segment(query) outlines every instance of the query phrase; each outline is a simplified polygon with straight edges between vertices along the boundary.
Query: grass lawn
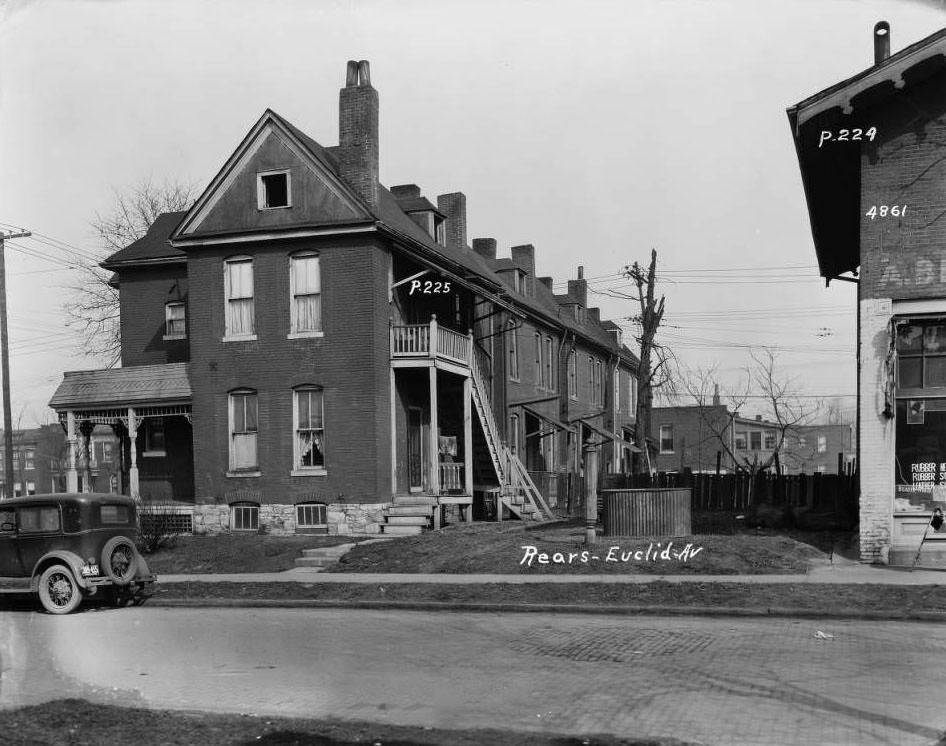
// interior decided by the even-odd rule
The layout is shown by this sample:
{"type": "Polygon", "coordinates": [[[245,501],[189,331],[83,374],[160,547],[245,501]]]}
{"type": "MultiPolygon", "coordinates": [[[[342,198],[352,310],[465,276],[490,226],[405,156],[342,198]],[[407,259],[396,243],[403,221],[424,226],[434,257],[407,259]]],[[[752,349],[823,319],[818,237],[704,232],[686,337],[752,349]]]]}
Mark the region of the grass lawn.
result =
{"type": "Polygon", "coordinates": [[[68,699],[7,711],[0,711],[0,741],[11,746],[123,746],[130,743],[140,746],[248,746],[255,743],[264,746],[349,746],[371,744],[390,746],[438,746],[444,744],[459,746],[480,746],[487,744],[498,746],[688,746],[685,742],[674,740],[638,740],[633,737],[583,736],[505,732],[494,730],[454,730],[409,726],[383,725],[360,721],[316,720],[152,710],[93,704],[82,700],[68,699]]]}
{"type": "Polygon", "coordinates": [[[320,536],[219,535],[215,536],[178,536],[170,546],[162,548],[145,556],[151,571],[157,574],[234,573],[278,572],[293,568],[295,559],[301,557],[303,549],[329,546],[361,540],[367,537],[320,536]]]}
{"type": "Polygon", "coordinates": [[[826,562],[830,550],[816,545],[824,537],[788,536],[742,530],[732,535],[708,534],[669,539],[664,537],[651,539],[599,536],[596,545],[589,547],[584,544],[584,528],[582,522],[572,521],[535,527],[518,522],[464,524],[449,526],[439,531],[354,548],[326,572],[470,573],[503,574],[731,574],[804,573],[812,562],[826,562]],[[680,554],[688,544],[692,547],[685,557],[680,554]]]}
{"type": "MultiPolygon", "coordinates": [[[[804,573],[811,563],[825,562],[838,538],[835,534],[783,534],[745,530],[729,534],[707,533],[688,537],[649,539],[599,536],[595,547],[585,547],[583,525],[576,521],[535,526],[514,521],[499,523],[458,524],[437,531],[358,546],[346,554],[329,572],[466,573],[508,574],[586,574],[609,573],[661,574],[735,574],[804,573]],[[689,543],[690,552],[680,555],[689,543]]],[[[179,537],[172,546],[146,556],[150,567],[157,574],[277,572],[292,568],[303,549],[359,541],[370,537],[231,535],[205,537],[179,537]]]]}

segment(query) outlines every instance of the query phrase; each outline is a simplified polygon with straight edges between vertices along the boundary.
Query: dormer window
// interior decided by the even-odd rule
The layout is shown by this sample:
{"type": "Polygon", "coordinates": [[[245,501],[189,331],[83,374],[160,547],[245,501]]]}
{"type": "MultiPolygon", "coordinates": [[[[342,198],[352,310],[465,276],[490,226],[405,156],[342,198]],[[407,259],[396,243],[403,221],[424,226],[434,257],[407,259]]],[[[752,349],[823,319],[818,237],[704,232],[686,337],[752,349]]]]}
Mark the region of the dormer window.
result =
{"type": "Polygon", "coordinates": [[[574,310],[575,320],[579,323],[584,323],[585,317],[585,310],[583,306],[579,304],[573,306],[574,310]]]}
{"type": "Polygon", "coordinates": [[[290,173],[288,169],[283,170],[262,172],[257,174],[257,185],[258,209],[263,210],[291,207],[290,193],[290,173]]]}
{"type": "Polygon", "coordinates": [[[520,271],[513,271],[513,289],[517,292],[522,292],[522,277],[520,271]]]}
{"type": "Polygon", "coordinates": [[[444,246],[446,245],[445,225],[445,220],[441,217],[434,215],[434,229],[433,236],[438,244],[444,246]]]}

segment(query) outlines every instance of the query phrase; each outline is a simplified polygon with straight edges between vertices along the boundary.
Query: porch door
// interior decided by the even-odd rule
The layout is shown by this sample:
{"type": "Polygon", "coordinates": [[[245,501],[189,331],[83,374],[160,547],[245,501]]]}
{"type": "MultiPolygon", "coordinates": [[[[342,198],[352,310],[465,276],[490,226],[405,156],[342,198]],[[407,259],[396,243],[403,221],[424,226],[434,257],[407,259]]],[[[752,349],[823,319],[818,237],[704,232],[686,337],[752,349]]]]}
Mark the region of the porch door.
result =
{"type": "Polygon", "coordinates": [[[418,492],[423,490],[424,457],[423,440],[422,434],[423,430],[423,409],[416,407],[408,407],[408,466],[409,486],[410,492],[418,492]]]}

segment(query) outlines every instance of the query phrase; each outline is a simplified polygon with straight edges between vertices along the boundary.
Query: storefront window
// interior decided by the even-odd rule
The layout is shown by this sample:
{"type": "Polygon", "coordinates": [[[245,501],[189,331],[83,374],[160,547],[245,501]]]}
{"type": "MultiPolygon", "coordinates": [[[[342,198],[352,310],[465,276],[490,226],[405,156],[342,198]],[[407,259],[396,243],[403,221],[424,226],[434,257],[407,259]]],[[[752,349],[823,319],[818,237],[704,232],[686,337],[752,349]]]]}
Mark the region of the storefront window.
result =
{"type": "Polygon", "coordinates": [[[910,320],[898,323],[896,330],[897,373],[896,432],[896,458],[895,467],[896,491],[894,512],[928,512],[937,507],[946,507],[946,318],[910,320]]]}

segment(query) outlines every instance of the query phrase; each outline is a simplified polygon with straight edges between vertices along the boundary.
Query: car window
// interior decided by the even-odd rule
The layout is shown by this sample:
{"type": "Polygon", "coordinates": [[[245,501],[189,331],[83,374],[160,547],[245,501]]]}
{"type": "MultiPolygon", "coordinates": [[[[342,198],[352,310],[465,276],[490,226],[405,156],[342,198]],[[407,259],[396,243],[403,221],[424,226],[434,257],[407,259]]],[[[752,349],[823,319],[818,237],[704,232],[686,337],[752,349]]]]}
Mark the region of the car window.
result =
{"type": "Polygon", "coordinates": [[[64,531],[68,533],[78,533],[87,527],[83,525],[82,505],[75,503],[63,502],[62,506],[63,522],[64,531]]]}
{"type": "Polygon", "coordinates": [[[3,524],[13,524],[15,520],[15,515],[13,509],[4,509],[0,511],[0,533],[12,533],[13,529],[8,529],[7,531],[3,531],[3,524]]]}
{"type": "Polygon", "coordinates": [[[128,505],[104,504],[100,508],[100,520],[101,524],[118,524],[125,525],[130,523],[132,519],[130,510],[128,505]]]}
{"type": "Polygon", "coordinates": [[[57,531],[60,527],[60,516],[58,507],[54,506],[21,507],[18,512],[19,516],[18,527],[20,532],[40,532],[57,531]]]}

